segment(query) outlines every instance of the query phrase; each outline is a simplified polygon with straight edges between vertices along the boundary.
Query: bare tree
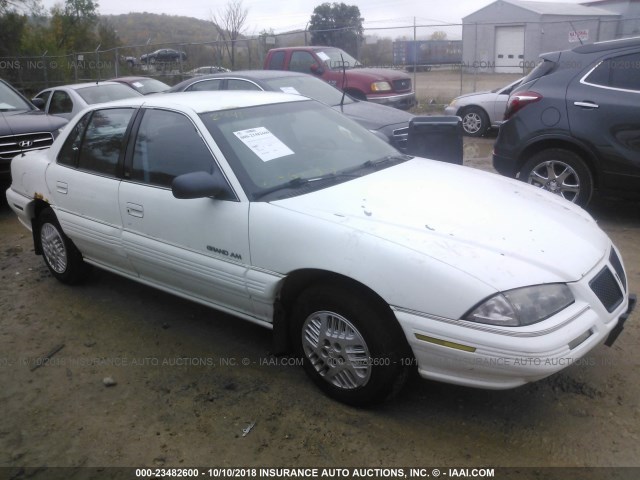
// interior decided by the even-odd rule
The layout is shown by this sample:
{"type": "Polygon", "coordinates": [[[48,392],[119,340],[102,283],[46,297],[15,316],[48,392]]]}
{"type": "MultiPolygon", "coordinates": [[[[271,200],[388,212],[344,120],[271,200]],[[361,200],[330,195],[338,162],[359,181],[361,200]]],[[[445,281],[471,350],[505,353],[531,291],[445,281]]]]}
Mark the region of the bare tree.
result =
{"type": "Polygon", "coordinates": [[[242,0],[230,0],[223,8],[212,14],[212,20],[219,35],[223,42],[232,67],[234,70],[235,64],[236,42],[242,33],[248,13],[248,9],[243,7],[242,0]]]}

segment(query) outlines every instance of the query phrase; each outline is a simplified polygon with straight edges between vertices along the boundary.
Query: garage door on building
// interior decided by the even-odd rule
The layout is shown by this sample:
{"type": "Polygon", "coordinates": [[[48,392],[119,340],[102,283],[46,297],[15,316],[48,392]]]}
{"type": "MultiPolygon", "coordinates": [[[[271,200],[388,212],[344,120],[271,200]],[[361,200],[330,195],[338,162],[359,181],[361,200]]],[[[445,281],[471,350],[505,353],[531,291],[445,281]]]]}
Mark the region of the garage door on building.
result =
{"type": "Polygon", "coordinates": [[[500,27],[496,27],[495,44],[495,73],[522,73],[523,69],[522,65],[524,60],[524,26],[504,26],[500,27]]]}

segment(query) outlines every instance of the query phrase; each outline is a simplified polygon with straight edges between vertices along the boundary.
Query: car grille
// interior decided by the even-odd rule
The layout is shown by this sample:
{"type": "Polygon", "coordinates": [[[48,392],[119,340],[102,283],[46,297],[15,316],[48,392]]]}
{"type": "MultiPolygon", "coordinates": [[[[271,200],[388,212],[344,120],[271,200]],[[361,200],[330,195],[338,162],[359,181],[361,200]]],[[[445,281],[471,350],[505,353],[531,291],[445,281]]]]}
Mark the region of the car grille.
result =
{"type": "Polygon", "coordinates": [[[393,140],[394,146],[402,151],[406,151],[408,140],[408,135],[409,127],[404,127],[397,129],[393,130],[393,140]]]}
{"type": "Polygon", "coordinates": [[[0,158],[5,159],[10,159],[19,154],[27,151],[48,148],[53,142],[53,135],[49,132],[40,132],[38,133],[34,133],[15,135],[0,137],[0,158]]]}
{"type": "Polygon", "coordinates": [[[612,248],[609,259],[610,262],[618,276],[622,284],[625,291],[627,290],[627,286],[625,273],[620,260],[614,248],[612,248]]]}
{"type": "Polygon", "coordinates": [[[622,303],[624,295],[619,286],[619,285],[610,269],[608,267],[604,267],[589,283],[592,290],[608,311],[611,312],[622,303]]]}
{"type": "Polygon", "coordinates": [[[406,91],[410,91],[411,89],[411,79],[399,79],[401,80],[396,80],[392,81],[394,90],[398,92],[406,91]]]}

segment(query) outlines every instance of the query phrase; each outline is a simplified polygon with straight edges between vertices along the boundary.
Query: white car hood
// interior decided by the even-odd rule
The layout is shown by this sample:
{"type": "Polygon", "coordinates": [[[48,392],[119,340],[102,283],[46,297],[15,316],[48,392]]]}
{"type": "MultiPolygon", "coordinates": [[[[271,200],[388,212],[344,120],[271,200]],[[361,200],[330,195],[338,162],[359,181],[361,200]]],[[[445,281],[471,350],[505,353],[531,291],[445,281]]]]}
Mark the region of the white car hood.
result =
{"type": "Polygon", "coordinates": [[[417,158],[405,163],[347,182],[308,194],[273,202],[277,206],[337,223],[423,254],[467,273],[500,290],[531,284],[576,281],[590,271],[608,252],[611,241],[584,210],[559,197],[521,182],[478,170],[424,159],[417,158]]]}

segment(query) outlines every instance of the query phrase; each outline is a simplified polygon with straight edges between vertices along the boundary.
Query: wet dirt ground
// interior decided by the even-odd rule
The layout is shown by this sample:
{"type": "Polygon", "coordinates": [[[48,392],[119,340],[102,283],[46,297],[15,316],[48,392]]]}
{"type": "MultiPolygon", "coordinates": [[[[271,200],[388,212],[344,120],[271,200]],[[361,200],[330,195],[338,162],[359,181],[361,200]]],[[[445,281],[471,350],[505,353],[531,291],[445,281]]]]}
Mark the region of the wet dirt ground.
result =
{"type": "MultiPolygon", "coordinates": [[[[131,467],[396,467],[538,467],[534,469],[518,468],[509,478],[549,478],[556,473],[538,469],[544,467],[640,467],[640,352],[640,319],[637,310],[613,348],[598,347],[582,362],[540,382],[508,391],[485,391],[414,379],[393,402],[371,409],[354,409],[327,399],[310,383],[294,360],[270,357],[270,331],[96,269],[86,284],[73,288],[52,279],[41,258],[33,254],[31,237],[2,200],[0,204],[0,432],[0,478],[80,478],[87,470],[78,467],[126,466],[131,467]],[[74,467],[63,472],[25,469],[46,466],[74,467]],[[242,430],[253,423],[253,428],[244,436],[242,430]]],[[[588,208],[622,251],[631,291],[640,292],[640,203],[598,198],[588,208]]],[[[465,164],[491,171],[488,157],[493,139],[465,140],[465,164]]],[[[579,470],[576,477],[560,473],[558,478],[638,478],[638,470],[579,470]]],[[[111,471],[102,469],[95,478],[111,478],[111,471]]]]}

